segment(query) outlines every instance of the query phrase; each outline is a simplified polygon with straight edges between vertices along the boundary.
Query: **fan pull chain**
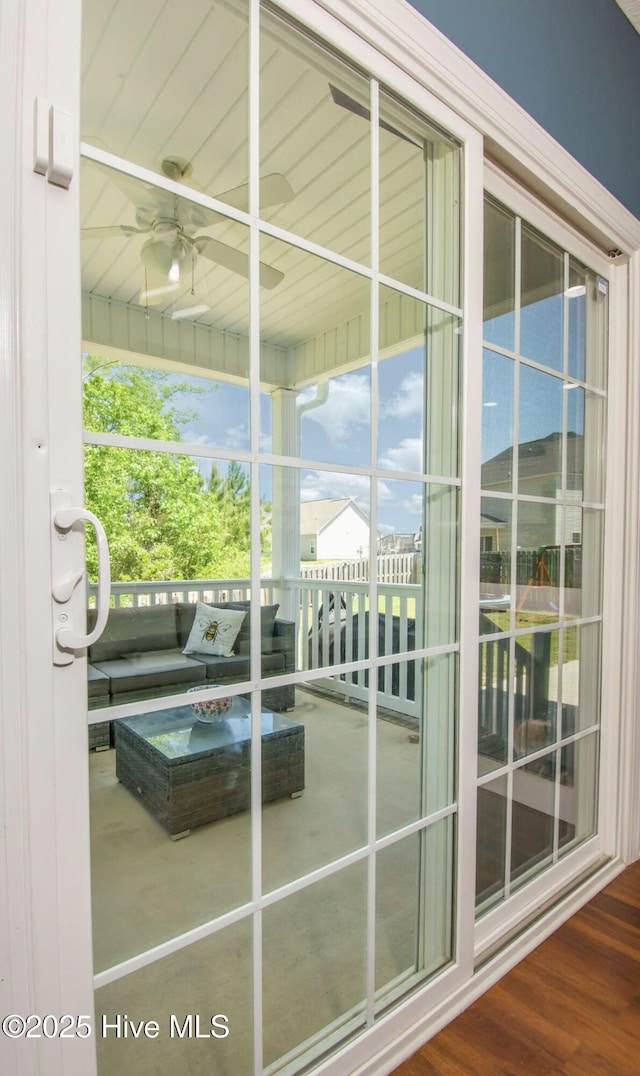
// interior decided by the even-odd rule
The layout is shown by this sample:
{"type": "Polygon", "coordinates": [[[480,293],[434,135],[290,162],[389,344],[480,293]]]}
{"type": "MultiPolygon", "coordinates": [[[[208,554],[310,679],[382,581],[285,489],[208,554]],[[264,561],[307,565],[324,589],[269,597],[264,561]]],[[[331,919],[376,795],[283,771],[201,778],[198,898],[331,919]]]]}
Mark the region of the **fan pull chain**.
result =
{"type": "Polygon", "coordinates": [[[146,266],[144,270],[145,286],[145,319],[149,319],[148,294],[148,290],[147,271],[146,266]]]}
{"type": "Polygon", "coordinates": [[[192,279],[191,282],[191,295],[193,296],[195,293],[195,253],[192,248],[191,269],[191,275],[192,279]]]}

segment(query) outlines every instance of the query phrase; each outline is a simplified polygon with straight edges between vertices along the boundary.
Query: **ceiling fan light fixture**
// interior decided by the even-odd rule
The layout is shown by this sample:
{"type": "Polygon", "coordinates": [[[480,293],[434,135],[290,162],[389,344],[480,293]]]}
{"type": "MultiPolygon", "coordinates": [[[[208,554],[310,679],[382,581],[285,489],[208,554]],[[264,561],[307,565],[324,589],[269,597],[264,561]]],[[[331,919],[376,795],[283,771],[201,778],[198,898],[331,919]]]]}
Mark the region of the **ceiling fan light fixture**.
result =
{"type": "Polygon", "coordinates": [[[171,320],[178,320],[193,317],[198,317],[211,309],[207,304],[202,303],[192,306],[174,310],[171,315],[171,320]]]}

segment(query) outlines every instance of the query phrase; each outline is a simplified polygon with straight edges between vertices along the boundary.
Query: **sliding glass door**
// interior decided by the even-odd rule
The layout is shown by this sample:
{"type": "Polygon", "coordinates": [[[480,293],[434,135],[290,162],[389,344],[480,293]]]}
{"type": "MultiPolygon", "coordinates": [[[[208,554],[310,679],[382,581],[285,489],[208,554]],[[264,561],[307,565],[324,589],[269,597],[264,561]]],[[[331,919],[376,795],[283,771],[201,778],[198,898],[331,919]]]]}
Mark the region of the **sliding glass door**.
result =
{"type": "MultiPolygon", "coordinates": [[[[82,231],[86,503],[105,525],[111,549],[113,587],[107,630],[88,652],[94,947],[98,1018],[107,1022],[98,1046],[100,1071],[245,1073],[295,1071],[331,1054],[456,960],[457,745],[459,653],[460,448],[463,162],[460,141],[347,60],[271,10],[237,0],[212,6],[156,4],[153,11],[85,2],[84,24],[82,231]],[[159,1022],[158,1037],[119,1035],[118,1013],[159,1022]]],[[[90,620],[96,605],[96,552],[88,546],[90,620]]]]}

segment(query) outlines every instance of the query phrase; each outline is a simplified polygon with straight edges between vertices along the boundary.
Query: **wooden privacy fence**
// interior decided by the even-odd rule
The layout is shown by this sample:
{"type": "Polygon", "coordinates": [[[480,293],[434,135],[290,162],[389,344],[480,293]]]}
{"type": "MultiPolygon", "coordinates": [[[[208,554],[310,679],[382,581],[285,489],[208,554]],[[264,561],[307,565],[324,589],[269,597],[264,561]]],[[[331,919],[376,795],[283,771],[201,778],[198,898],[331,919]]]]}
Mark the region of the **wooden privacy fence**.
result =
{"type": "MultiPolygon", "coordinates": [[[[562,556],[561,548],[557,546],[549,546],[538,549],[518,549],[516,557],[516,586],[559,586],[562,556]]],[[[509,550],[499,552],[482,552],[480,559],[480,579],[482,583],[494,583],[511,586],[511,554],[509,550]]],[[[579,545],[565,546],[564,575],[564,587],[579,588],[582,584],[582,547],[579,545]]]]}

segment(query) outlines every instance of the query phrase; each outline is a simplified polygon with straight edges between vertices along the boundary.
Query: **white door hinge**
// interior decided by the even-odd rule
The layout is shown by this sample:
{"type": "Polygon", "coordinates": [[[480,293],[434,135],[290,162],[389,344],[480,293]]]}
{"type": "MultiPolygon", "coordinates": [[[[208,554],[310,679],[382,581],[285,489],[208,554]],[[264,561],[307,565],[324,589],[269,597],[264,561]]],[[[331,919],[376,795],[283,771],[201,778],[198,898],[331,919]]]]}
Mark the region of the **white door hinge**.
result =
{"type": "Polygon", "coordinates": [[[69,188],[73,175],[76,147],[75,148],[74,119],[71,114],[49,103],[42,98],[36,97],[34,103],[34,157],[33,168],[36,173],[46,176],[48,182],[67,189],[69,188]]]}

